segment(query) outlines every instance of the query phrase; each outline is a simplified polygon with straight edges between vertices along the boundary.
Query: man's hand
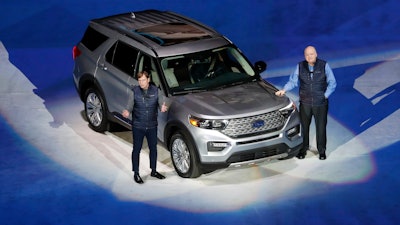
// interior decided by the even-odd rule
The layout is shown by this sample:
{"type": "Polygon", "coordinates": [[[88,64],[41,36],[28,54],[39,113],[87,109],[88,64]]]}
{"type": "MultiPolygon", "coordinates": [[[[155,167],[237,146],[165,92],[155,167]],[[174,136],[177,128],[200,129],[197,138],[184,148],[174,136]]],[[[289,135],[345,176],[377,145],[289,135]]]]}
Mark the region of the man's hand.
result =
{"type": "Polygon", "coordinates": [[[124,110],[122,111],[122,115],[124,118],[128,118],[130,114],[128,111],[129,110],[124,110]]]}
{"type": "Polygon", "coordinates": [[[168,108],[165,103],[164,101],[161,107],[161,112],[165,112],[169,109],[168,108]]]}
{"type": "Polygon", "coordinates": [[[280,97],[285,95],[285,90],[280,90],[276,92],[275,93],[276,96],[280,96],[280,97]]]}

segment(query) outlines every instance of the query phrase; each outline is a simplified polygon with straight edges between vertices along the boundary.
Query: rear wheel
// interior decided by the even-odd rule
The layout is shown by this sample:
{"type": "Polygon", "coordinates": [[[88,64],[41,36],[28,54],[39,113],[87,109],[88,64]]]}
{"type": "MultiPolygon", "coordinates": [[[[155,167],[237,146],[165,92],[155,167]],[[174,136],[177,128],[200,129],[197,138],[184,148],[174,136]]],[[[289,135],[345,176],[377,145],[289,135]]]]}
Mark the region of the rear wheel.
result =
{"type": "Polygon", "coordinates": [[[195,178],[200,176],[201,172],[199,167],[197,154],[193,143],[184,135],[179,132],[177,132],[172,135],[170,144],[169,148],[171,156],[172,161],[175,169],[179,176],[186,178],[195,178]]]}
{"type": "Polygon", "coordinates": [[[98,91],[92,88],[91,88],[86,91],[85,96],[85,114],[88,121],[90,127],[94,130],[98,132],[103,132],[107,130],[108,125],[108,121],[106,115],[106,110],[103,97],[101,95],[98,91]]]}

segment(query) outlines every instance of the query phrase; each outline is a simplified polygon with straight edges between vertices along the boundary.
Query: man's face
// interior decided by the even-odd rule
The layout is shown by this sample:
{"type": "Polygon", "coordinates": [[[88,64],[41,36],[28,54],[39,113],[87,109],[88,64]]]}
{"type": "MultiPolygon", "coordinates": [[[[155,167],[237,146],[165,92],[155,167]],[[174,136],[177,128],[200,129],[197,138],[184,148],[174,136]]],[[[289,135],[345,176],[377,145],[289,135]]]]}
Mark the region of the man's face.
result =
{"type": "Polygon", "coordinates": [[[314,65],[316,61],[317,55],[315,48],[309,47],[305,49],[304,53],[305,59],[308,63],[309,64],[313,66],[314,65]]]}
{"type": "Polygon", "coordinates": [[[150,78],[145,77],[147,76],[143,76],[138,79],[138,80],[140,88],[145,89],[143,90],[147,90],[149,86],[150,78]]]}

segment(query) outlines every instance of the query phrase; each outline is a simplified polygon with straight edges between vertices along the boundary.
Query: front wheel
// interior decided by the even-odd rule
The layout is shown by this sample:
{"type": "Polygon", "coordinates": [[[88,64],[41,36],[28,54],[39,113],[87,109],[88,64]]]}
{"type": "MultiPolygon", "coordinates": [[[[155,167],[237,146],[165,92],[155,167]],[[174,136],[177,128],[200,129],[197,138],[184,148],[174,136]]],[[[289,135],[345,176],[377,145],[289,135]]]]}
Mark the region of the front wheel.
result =
{"type": "Polygon", "coordinates": [[[201,172],[198,164],[197,153],[195,152],[195,148],[193,144],[189,139],[179,132],[172,134],[170,145],[169,144],[169,149],[174,167],[179,176],[186,178],[195,178],[200,176],[201,172]]]}
{"type": "Polygon", "coordinates": [[[106,115],[106,110],[104,101],[101,95],[97,90],[91,88],[86,91],[85,96],[85,114],[88,121],[90,127],[94,130],[98,132],[103,132],[107,130],[108,125],[108,121],[106,115]]]}

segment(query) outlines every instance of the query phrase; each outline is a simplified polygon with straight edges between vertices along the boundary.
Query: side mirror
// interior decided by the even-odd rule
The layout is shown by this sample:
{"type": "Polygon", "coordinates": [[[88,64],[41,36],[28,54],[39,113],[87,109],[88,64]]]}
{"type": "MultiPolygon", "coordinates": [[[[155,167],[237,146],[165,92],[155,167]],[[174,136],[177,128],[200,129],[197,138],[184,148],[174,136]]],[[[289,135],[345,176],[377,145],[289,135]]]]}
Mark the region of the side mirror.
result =
{"type": "Polygon", "coordinates": [[[255,68],[258,73],[260,73],[264,72],[267,68],[267,64],[263,61],[257,61],[255,64],[255,68]]]}

